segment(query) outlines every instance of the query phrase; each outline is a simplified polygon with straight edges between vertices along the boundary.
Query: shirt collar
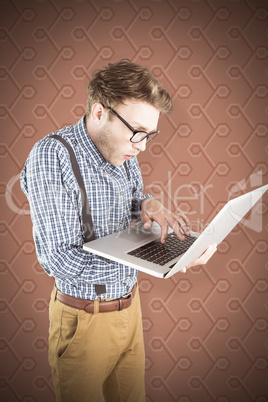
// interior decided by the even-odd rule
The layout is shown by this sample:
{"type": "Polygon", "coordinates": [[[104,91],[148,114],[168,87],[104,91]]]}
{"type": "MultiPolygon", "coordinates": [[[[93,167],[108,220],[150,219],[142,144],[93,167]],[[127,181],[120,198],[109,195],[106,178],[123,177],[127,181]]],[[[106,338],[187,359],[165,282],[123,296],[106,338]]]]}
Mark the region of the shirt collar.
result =
{"type": "Polygon", "coordinates": [[[74,130],[75,138],[77,141],[78,145],[82,147],[83,150],[90,154],[91,159],[96,163],[100,165],[108,164],[107,163],[107,162],[103,157],[91,139],[86,127],[85,120],[86,120],[86,116],[84,115],[74,126],[74,130]]]}

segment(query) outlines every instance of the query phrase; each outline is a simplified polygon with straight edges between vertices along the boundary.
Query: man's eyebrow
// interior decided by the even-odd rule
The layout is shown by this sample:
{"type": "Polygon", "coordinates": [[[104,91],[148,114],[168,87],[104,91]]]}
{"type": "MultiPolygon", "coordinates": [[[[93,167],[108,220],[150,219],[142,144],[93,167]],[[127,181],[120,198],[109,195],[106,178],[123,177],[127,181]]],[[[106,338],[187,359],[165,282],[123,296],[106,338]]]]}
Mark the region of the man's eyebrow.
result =
{"type": "Polygon", "coordinates": [[[152,130],[148,130],[148,128],[146,128],[139,122],[133,122],[135,123],[131,124],[133,127],[134,128],[137,130],[139,130],[147,132],[147,133],[154,132],[158,129],[157,128],[152,130]]]}

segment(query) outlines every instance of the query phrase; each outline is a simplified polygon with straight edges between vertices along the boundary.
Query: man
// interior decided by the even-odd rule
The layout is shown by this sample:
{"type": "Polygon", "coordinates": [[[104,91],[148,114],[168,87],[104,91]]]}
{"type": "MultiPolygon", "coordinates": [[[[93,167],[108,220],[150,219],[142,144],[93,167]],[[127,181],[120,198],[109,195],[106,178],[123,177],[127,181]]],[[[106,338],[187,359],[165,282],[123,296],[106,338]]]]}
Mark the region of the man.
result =
{"type": "MultiPolygon", "coordinates": [[[[21,186],[29,200],[37,258],[48,275],[55,277],[55,288],[52,293],[50,305],[49,354],[57,400],[64,402],[98,402],[102,389],[106,401],[145,401],[144,376],[144,350],[141,313],[138,288],[136,284],[138,271],[131,268],[88,253],[82,249],[84,232],[82,209],[81,192],[74,173],[67,148],[56,138],[48,135],[35,145],[27,160],[21,176],[21,186]]],[[[146,227],[150,227],[154,219],[161,227],[161,241],[165,242],[169,225],[182,241],[189,233],[189,220],[182,212],[172,213],[149,195],[142,195],[143,185],[137,159],[138,153],[146,149],[146,143],[158,134],[159,113],[171,113],[172,101],[169,95],[146,68],[124,59],[95,72],[88,86],[88,97],[86,115],[75,125],[61,129],[56,133],[71,145],[76,157],[84,183],[91,211],[95,238],[105,236],[130,226],[133,217],[138,215],[146,227]]],[[[206,263],[215,250],[213,246],[190,266],[206,263]]]]}

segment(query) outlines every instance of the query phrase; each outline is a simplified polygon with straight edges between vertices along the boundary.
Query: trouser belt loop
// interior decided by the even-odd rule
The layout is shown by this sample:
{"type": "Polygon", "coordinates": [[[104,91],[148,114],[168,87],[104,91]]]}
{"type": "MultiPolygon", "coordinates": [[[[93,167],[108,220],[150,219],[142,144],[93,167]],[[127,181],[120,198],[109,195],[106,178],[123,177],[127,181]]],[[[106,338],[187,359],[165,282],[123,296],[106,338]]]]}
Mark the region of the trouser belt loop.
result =
{"type": "Polygon", "coordinates": [[[97,300],[94,300],[94,314],[93,312],[94,315],[99,313],[99,299],[95,299],[97,300]]]}

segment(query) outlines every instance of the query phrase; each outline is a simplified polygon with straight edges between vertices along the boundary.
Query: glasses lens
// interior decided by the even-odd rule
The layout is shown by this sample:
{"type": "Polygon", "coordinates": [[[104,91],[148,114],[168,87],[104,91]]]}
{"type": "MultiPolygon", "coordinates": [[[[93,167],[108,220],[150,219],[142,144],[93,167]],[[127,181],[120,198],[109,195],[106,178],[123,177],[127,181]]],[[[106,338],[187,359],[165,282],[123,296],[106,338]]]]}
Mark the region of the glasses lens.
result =
{"type": "Polygon", "coordinates": [[[139,132],[135,133],[131,140],[131,142],[136,143],[143,141],[145,138],[147,143],[148,142],[155,138],[159,132],[160,131],[156,131],[156,132],[149,134],[145,132],[139,132]]]}
{"type": "Polygon", "coordinates": [[[135,133],[131,140],[131,141],[135,143],[143,141],[146,137],[147,139],[148,134],[144,132],[139,132],[135,133]]]}
{"type": "Polygon", "coordinates": [[[148,135],[147,139],[147,143],[148,142],[152,140],[159,134],[159,130],[155,132],[148,135]]]}

